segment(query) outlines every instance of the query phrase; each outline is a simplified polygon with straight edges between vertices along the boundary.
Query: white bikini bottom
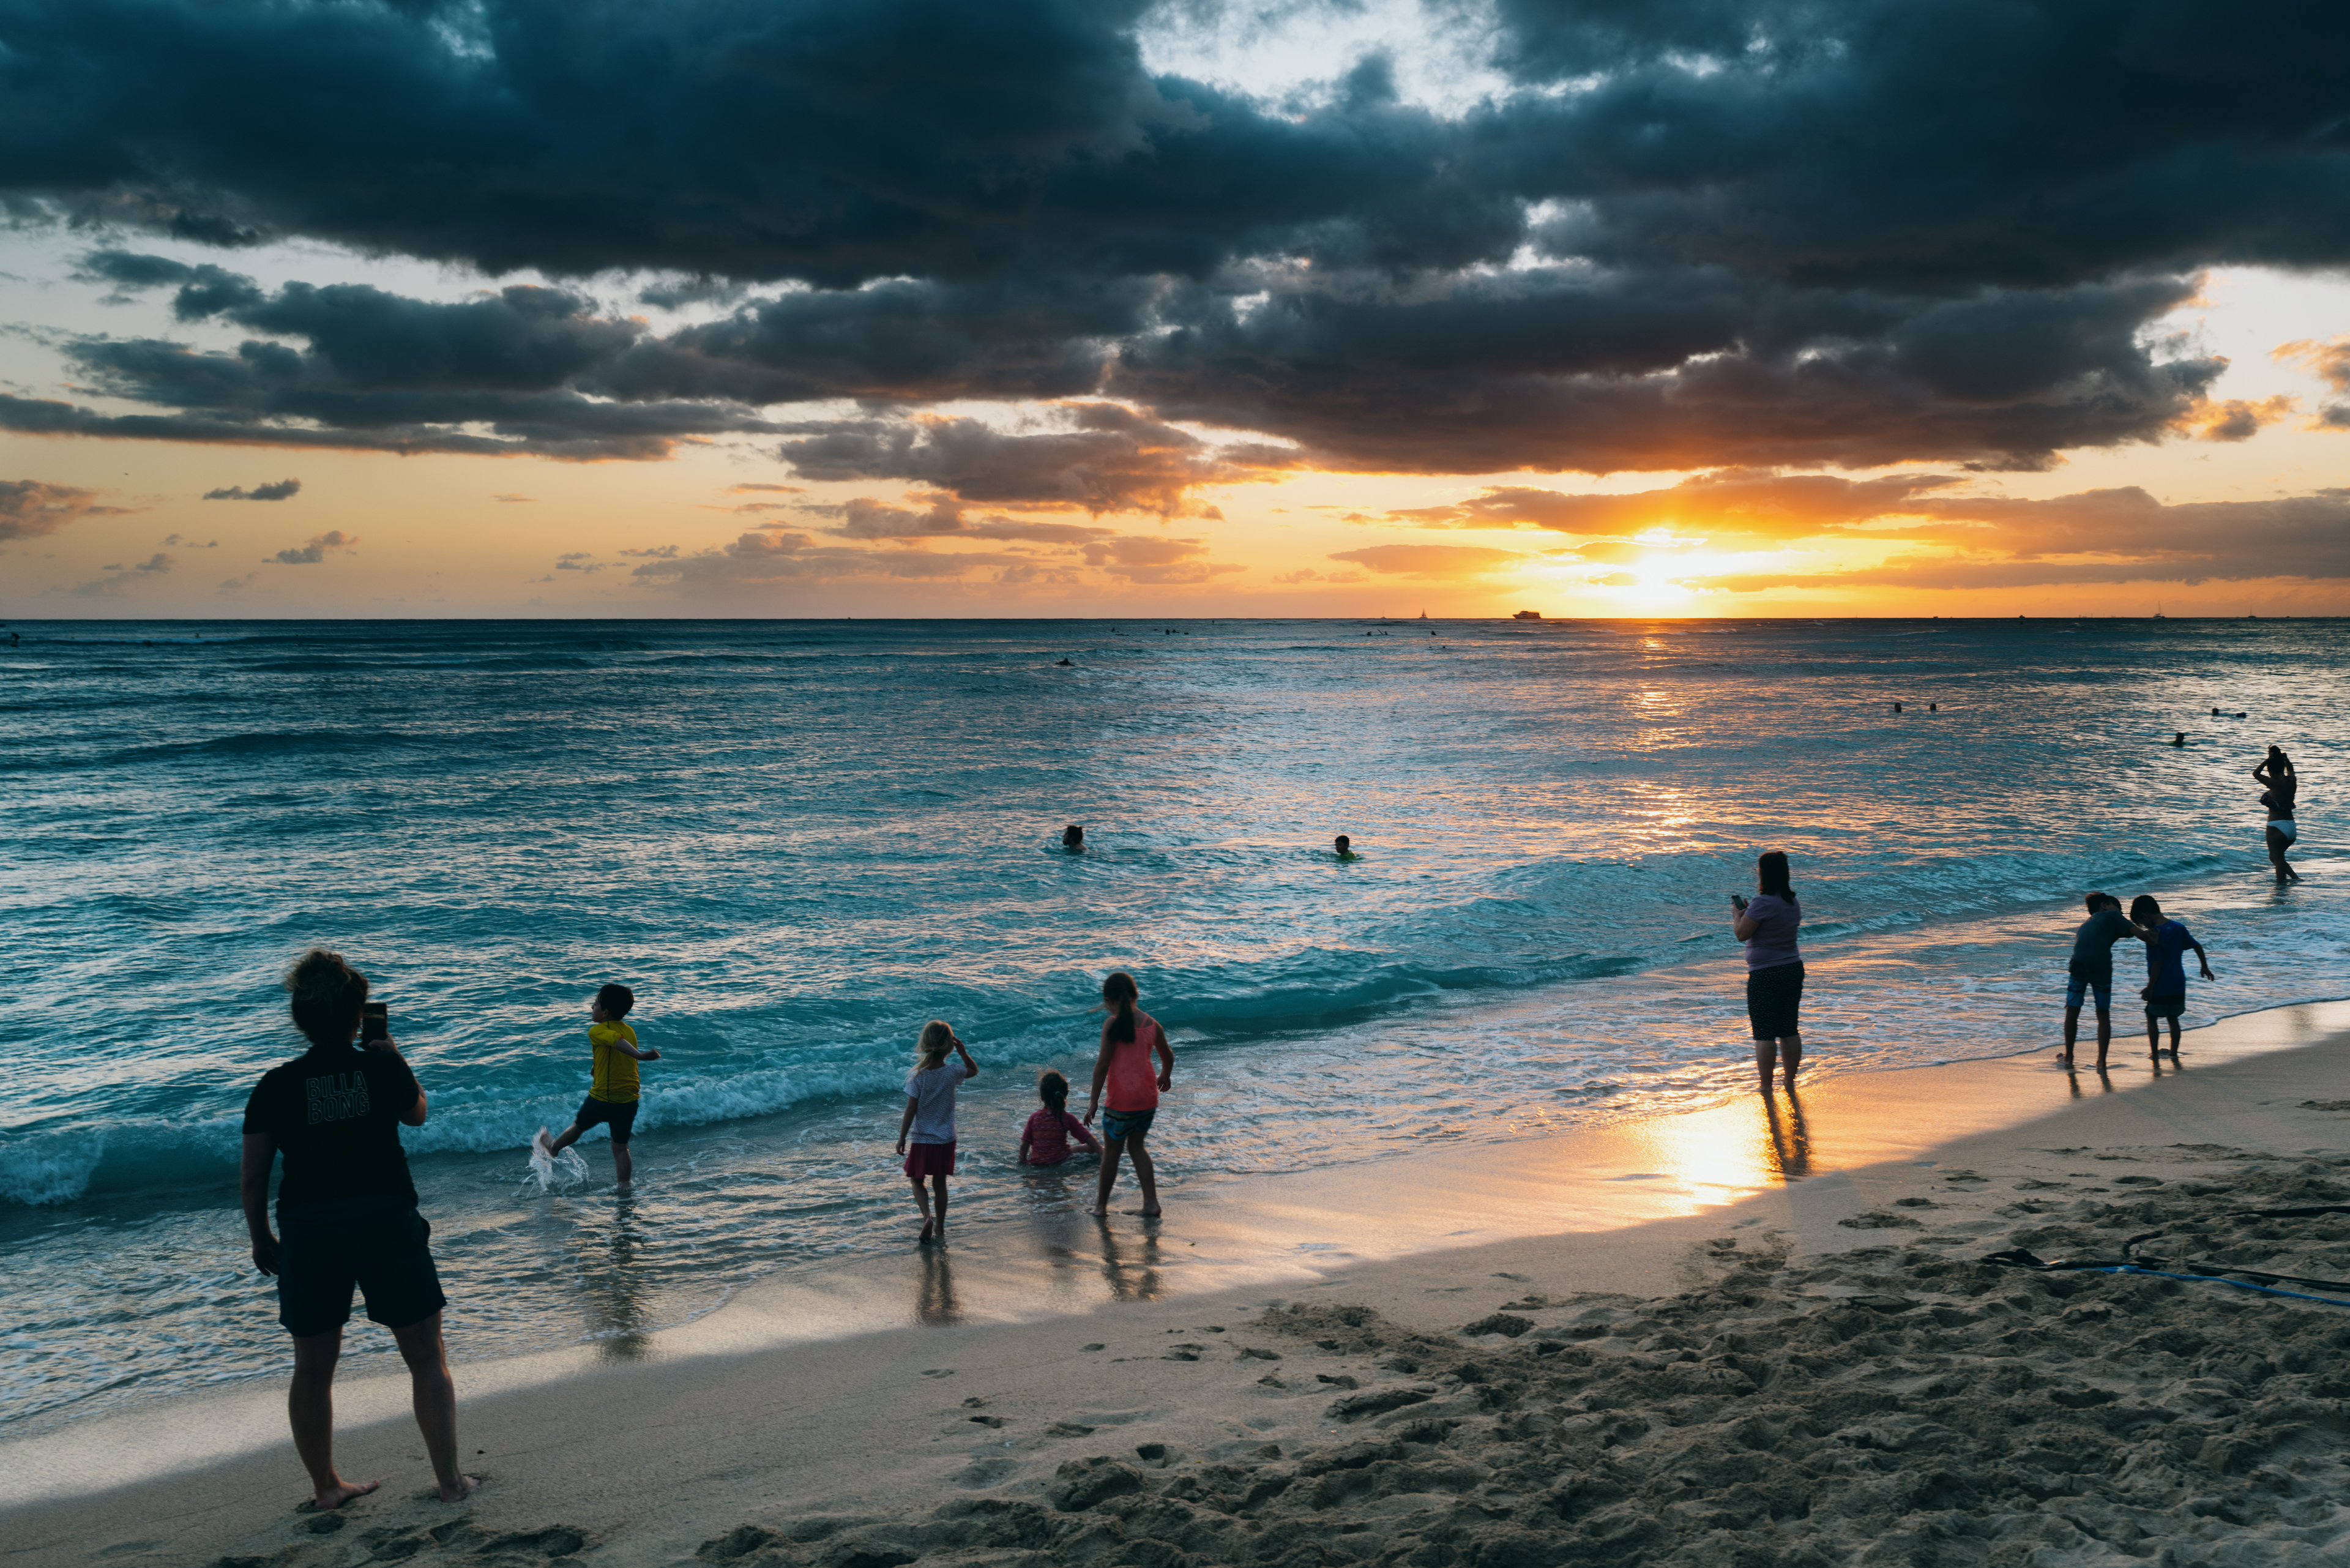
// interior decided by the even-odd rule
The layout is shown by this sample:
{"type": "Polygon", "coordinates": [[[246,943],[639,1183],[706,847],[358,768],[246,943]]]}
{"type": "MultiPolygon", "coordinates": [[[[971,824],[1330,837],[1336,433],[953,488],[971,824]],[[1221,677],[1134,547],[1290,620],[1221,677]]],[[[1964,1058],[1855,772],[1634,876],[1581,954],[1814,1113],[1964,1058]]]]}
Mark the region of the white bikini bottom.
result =
{"type": "Polygon", "coordinates": [[[2275,818],[2269,821],[2266,826],[2268,830],[2279,834],[2287,845],[2294,843],[2298,837],[2295,821],[2290,818],[2275,818]]]}

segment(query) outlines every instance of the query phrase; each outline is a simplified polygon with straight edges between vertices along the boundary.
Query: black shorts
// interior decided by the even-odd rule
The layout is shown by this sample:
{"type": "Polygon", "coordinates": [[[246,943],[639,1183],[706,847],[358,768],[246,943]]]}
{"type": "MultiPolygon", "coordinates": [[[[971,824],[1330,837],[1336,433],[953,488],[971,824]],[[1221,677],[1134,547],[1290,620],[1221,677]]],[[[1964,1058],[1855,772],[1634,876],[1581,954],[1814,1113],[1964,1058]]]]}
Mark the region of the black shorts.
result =
{"type": "Polygon", "coordinates": [[[280,1322],[294,1337],[308,1337],[338,1330],[349,1320],[354,1288],[364,1293],[368,1318],[392,1329],[404,1328],[432,1316],[447,1305],[429,1247],[430,1226],[406,1196],[378,1195],[317,1201],[281,1211],[277,1279],[280,1322]]]}
{"type": "Polygon", "coordinates": [[[1747,1003],[1754,1039],[1762,1041],[1800,1034],[1799,1012],[1805,975],[1804,965],[1799,961],[1749,971],[1747,979],[1747,1003]]]}
{"type": "Polygon", "coordinates": [[[2176,1022],[2181,1018],[2186,1002],[2185,992],[2152,996],[2146,999],[2145,1007],[2146,1015],[2149,1021],[2165,1020],[2176,1022]]]}
{"type": "Polygon", "coordinates": [[[600,1100],[591,1096],[584,1099],[574,1121],[583,1133],[599,1124],[609,1126],[611,1142],[617,1147],[625,1147],[629,1144],[639,1101],[616,1103],[600,1100]]]}

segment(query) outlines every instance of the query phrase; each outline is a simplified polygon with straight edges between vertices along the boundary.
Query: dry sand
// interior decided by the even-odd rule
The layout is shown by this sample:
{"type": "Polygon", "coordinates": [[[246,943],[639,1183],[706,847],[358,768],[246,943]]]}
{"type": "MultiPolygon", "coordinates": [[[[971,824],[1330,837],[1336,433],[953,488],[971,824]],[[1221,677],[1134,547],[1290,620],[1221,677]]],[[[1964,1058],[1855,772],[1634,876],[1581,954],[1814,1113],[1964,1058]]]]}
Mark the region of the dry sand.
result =
{"type": "MultiPolygon", "coordinates": [[[[984,1238],[912,1256],[837,1286],[826,1339],[763,1329],[813,1299],[802,1283],[615,1360],[572,1360],[563,1378],[462,1373],[464,1442],[490,1485],[456,1509],[432,1501],[414,1429],[374,1390],[345,1401],[378,1417],[344,1430],[344,1474],[387,1484],[337,1515],[314,1515],[283,1434],[219,1464],[183,1463],[268,1405],[189,1402],[0,1452],[15,1487],[0,1560],[13,1563],[514,1564],[1290,1563],[1541,1564],[2350,1563],[2350,1308],[2153,1276],[2033,1272],[1982,1261],[2002,1249],[2109,1258],[2141,1232],[2138,1255],[2350,1281],[2350,1213],[2262,1218],[2258,1210],[2350,1204],[2350,1036],[2210,1065],[2190,1035],[2188,1073],[2148,1082],[2143,1055],[2116,1061],[2133,1092],[2066,1099],[2065,1080],[2033,1060],[1840,1079],[1805,1095],[1803,1135],[1746,1106],[1643,1134],[1652,1147],[1690,1147],[1694,1127],[1746,1127],[1709,1157],[1726,1193],[1755,1165],[1752,1196],[1700,1209],[1704,1181],[1680,1181],[1682,1213],[1640,1224],[1415,1252],[1313,1274],[1291,1262],[1151,1265],[1175,1241],[1123,1220],[1080,1261],[1107,1301],[1020,1322],[1015,1258],[984,1238]],[[2033,1097],[2056,1114],[1928,1145],[1929,1136],[2033,1097]],[[863,1309],[910,1325],[840,1337],[863,1309]],[[1835,1169],[1825,1146],[1898,1157],[1835,1169]],[[983,1257],[958,1285],[957,1253],[983,1257]]],[[[1395,1209],[1407,1240],[1473,1220],[1470,1160],[1278,1199],[1320,1221],[1395,1209]]],[[[1513,1154],[1494,1184],[1607,1179],[1535,1169],[1513,1154]]]]}

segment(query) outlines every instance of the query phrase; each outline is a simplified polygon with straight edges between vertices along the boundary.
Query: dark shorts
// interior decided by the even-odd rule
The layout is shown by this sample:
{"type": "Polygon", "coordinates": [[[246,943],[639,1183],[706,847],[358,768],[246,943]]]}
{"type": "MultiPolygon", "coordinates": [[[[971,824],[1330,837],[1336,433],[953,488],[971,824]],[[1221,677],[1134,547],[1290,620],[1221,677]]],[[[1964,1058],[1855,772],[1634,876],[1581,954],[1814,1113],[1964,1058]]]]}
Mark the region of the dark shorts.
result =
{"type": "Polygon", "coordinates": [[[607,1125],[610,1130],[610,1140],[615,1146],[625,1147],[630,1141],[639,1101],[616,1103],[600,1100],[591,1096],[584,1099],[574,1121],[583,1133],[597,1125],[607,1125]]]}
{"type": "Polygon", "coordinates": [[[2069,971],[2065,1004],[2068,1009],[2080,1009],[2086,995],[2094,994],[2095,1009],[2100,1012],[2109,1011],[2111,1006],[2112,975],[2109,969],[2100,971],[2069,971]]]}
{"type": "Polygon", "coordinates": [[[911,1144],[902,1168],[908,1177],[918,1183],[929,1176],[950,1176],[954,1174],[956,1144],[950,1142],[945,1144],[925,1143],[911,1144]]]}
{"type": "Polygon", "coordinates": [[[401,1329],[428,1318],[447,1305],[429,1247],[430,1227],[410,1199],[397,1196],[369,1196],[312,1202],[281,1213],[277,1281],[280,1323],[296,1338],[334,1332],[348,1322],[354,1288],[363,1293],[368,1318],[390,1328],[401,1329]]]}
{"type": "Polygon", "coordinates": [[[1147,1135],[1155,1119],[1157,1106],[1128,1112],[1108,1109],[1105,1111],[1101,1129],[1102,1136],[1106,1141],[1117,1142],[1147,1135]]]}
{"type": "Polygon", "coordinates": [[[1804,965],[1799,961],[1751,971],[1747,977],[1747,1002],[1753,1038],[1770,1040],[1800,1034],[1799,1013],[1805,975],[1804,965]]]}
{"type": "Polygon", "coordinates": [[[2146,1015],[2149,1021],[2163,1020],[2177,1022],[2181,1018],[2186,1002],[2185,992],[2152,996],[2146,999],[2145,1006],[2146,1015]]]}

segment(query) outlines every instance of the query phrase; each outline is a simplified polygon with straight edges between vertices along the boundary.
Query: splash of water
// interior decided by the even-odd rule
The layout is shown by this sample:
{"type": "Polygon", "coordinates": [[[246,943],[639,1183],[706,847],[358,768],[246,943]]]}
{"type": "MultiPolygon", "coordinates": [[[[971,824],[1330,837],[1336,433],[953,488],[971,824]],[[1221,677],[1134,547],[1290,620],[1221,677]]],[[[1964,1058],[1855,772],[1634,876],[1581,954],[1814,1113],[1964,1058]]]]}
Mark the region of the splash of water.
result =
{"type": "Polygon", "coordinates": [[[585,1162],[574,1147],[567,1147],[558,1153],[552,1148],[550,1135],[543,1127],[536,1135],[528,1158],[529,1173],[542,1193],[564,1189],[586,1181],[589,1173],[585,1162]]]}

